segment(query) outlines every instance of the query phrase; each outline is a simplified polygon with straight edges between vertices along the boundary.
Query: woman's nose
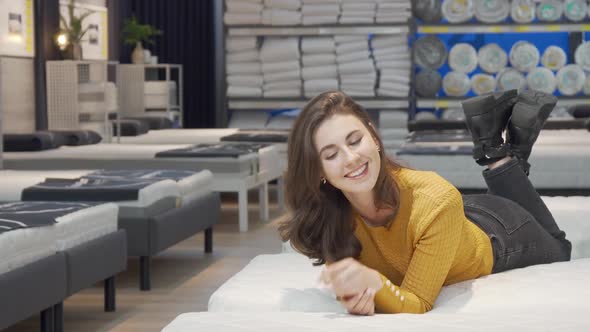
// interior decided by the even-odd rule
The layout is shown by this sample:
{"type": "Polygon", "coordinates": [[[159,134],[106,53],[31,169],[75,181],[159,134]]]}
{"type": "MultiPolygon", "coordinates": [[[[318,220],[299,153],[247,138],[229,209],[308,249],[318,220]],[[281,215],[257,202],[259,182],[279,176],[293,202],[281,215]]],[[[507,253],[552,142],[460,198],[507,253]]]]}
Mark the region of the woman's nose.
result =
{"type": "Polygon", "coordinates": [[[353,162],[357,160],[359,156],[358,153],[349,147],[345,147],[344,151],[346,159],[346,162],[349,163],[353,162]]]}

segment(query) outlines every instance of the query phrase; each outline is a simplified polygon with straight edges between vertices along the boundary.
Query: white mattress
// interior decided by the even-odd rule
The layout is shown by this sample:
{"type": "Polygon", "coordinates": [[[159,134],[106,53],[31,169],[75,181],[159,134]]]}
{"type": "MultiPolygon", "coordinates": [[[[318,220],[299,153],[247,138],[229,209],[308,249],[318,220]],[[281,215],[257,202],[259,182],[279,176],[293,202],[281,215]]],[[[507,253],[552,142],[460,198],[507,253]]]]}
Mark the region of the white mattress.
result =
{"type": "MultiPolygon", "coordinates": [[[[2,170],[0,173],[0,183],[3,183],[0,187],[0,201],[16,201],[21,200],[21,194],[24,189],[44,181],[47,177],[62,178],[76,178],[92,172],[87,170],[82,171],[78,170],[72,171],[29,171],[7,170],[2,170]]],[[[174,197],[181,198],[180,188],[176,182],[172,180],[162,180],[145,187],[139,191],[137,200],[131,201],[120,201],[116,203],[121,207],[140,208],[150,206],[163,199],[169,197],[174,197]]]]}
{"type": "Polygon", "coordinates": [[[500,316],[494,313],[459,315],[430,313],[426,315],[401,314],[393,315],[379,315],[368,317],[363,317],[341,314],[328,313],[274,312],[257,313],[229,312],[206,312],[181,314],[161,331],[166,332],[183,332],[204,331],[227,332],[273,332],[277,331],[286,332],[321,332],[332,331],[337,332],[348,331],[368,332],[417,331],[446,331],[450,332],[463,331],[516,331],[549,331],[553,330],[570,331],[587,331],[590,327],[590,321],[585,319],[583,310],[579,309],[572,312],[566,312],[560,311],[546,315],[534,313],[530,314],[519,310],[508,313],[504,313],[500,316]]]}
{"type": "Polygon", "coordinates": [[[106,203],[80,210],[56,219],[57,224],[51,226],[20,229],[6,232],[0,234],[0,251],[3,257],[0,261],[0,274],[8,272],[40,259],[51,255],[58,251],[63,251],[113,232],[118,230],[118,206],[112,203],[106,203]]]}
{"type": "Polygon", "coordinates": [[[403,331],[411,329],[443,331],[505,330],[516,331],[545,330],[550,326],[552,330],[578,330],[582,327],[590,327],[590,320],[586,318],[590,305],[587,300],[590,295],[590,290],[587,286],[587,276],[590,271],[590,259],[586,258],[567,262],[533,266],[492,275],[443,287],[432,311],[424,315],[378,315],[374,317],[356,317],[344,315],[345,310],[329,292],[319,290],[316,285],[321,267],[312,267],[310,261],[298,254],[259,255],[241,272],[226,283],[233,284],[231,292],[226,292],[223,303],[218,293],[225,285],[212,296],[209,303],[209,313],[186,314],[179,317],[163,331],[213,330],[218,331],[339,331],[352,329],[362,331],[399,330],[403,331]]]}
{"type": "MultiPolygon", "coordinates": [[[[209,301],[209,311],[271,311],[344,312],[340,305],[335,301],[332,295],[317,288],[317,278],[321,267],[312,267],[311,261],[302,255],[296,253],[292,252],[276,255],[262,255],[255,258],[241,271],[226,282],[212,295],[209,301]]],[[[590,197],[543,197],[544,201],[552,212],[560,228],[566,232],[568,238],[572,243],[572,259],[587,262],[574,264],[585,264],[590,274],[590,222],[587,217],[590,213],[590,197]]],[[[564,273],[564,278],[560,277],[549,278],[539,291],[544,290],[558,294],[553,288],[556,282],[563,280],[569,276],[564,273]]],[[[453,289],[461,286],[453,285],[447,288],[453,289]]],[[[544,269],[541,267],[530,267],[534,269],[544,269]]],[[[586,278],[582,272],[579,278],[586,278]]],[[[494,278],[502,280],[502,277],[492,276],[494,278]]],[[[522,295],[522,290],[517,293],[522,295]]],[[[543,265],[547,267],[553,265],[543,265]]]]}
{"type": "Polygon", "coordinates": [[[218,143],[222,137],[237,133],[240,129],[230,128],[222,128],[220,129],[173,129],[151,130],[145,134],[137,136],[126,136],[120,137],[121,143],[128,144],[188,144],[211,143],[218,143]]]}
{"type": "MultiPolygon", "coordinates": [[[[539,144],[534,147],[528,162],[532,165],[529,178],[534,185],[539,188],[590,188],[590,177],[588,173],[590,162],[590,144],[584,145],[539,144]]],[[[476,164],[471,155],[404,155],[396,156],[392,154],[396,160],[400,161],[404,164],[416,169],[435,171],[454,185],[461,188],[486,188],[481,173],[484,168],[476,164]]]]}
{"type": "MultiPolygon", "coordinates": [[[[47,168],[54,168],[57,162],[62,170],[70,163],[82,162],[87,168],[90,163],[94,166],[97,162],[109,162],[113,165],[125,166],[124,168],[136,167],[140,168],[147,163],[154,167],[165,169],[172,167],[174,163],[181,165],[184,170],[190,165],[208,162],[208,164],[218,164],[223,161],[233,165],[242,162],[249,163],[253,158],[251,154],[242,155],[236,158],[225,157],[221,158],[156,158],[155,155],[160,152],[191,147],[193,144],[172,145],[162,144],[155,145],[141,144],[114,144],[106,143],[83,146],[64,146],[57,149],[31,152],[7,152],[3,153],[4,164],[6,168],[23,168],[22,162],[27,162],[27,169],[37,165],[36,161],[53,165],[47,168]]],[[[272,145],[260,150],[257,156],[260,171],[267,170],[273,172],[281,167],[281,163],[277,161],[278,155],[277,148],[272,145]]],[[[103,165],[96,165],[98,168],[103,165]]]]}
{"type": "MultiPolygon", "coordinates": [[[[128,144],[157,144],[161,145],[166,144],[189,144],[212,143],[216,143],[220,142],[222,137],[238,133],[240,129],[234,128],[223,128],[219,129],[174,129],[152,130],[145,134],[140,136],[124,137],[120,138],[121,143],[128,144]]],[[[279,156],[279,160],[281,160],[282,169],[286,168],[284,160],[286,160],[287,143],[272,143],[278,154],[274,154],[269,157],[264,157],[265,152],[261,150],[261,169],[276,168],[275,156],[279,156]]]]}

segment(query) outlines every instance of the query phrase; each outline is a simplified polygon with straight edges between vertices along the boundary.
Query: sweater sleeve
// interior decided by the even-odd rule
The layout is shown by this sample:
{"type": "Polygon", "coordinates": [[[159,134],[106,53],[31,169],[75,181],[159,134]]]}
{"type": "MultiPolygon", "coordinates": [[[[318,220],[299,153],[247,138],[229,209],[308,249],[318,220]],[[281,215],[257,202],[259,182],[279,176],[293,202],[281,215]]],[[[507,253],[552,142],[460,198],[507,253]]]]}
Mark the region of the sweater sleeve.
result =
{"type": "Polygon", "coordinates": [[[383,286],[375,295],[376,311],[384,313],[424,313],[432,309],[434,303],[444,283],[453,262],[459,244],[463,223],[463,206],[461,196],[457,190],[453,189],[445,195],[442,203],[430,213],[425,215],[424,219],[420,221],[420,225],[425,225],[423,230],[416,229],[418,238],[415,240],[414,251],[408,268],[401,285],[395,285],[382,275],[383,286]]]}

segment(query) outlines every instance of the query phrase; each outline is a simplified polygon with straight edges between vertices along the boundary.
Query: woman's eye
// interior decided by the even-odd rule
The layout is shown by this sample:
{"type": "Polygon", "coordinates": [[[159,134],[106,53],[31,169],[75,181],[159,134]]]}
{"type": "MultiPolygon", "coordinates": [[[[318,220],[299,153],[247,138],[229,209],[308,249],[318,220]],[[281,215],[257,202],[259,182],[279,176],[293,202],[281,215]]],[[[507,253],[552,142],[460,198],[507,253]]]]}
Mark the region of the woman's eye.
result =
{"type": "Polygon", "coordinates": [[[337,153],[333,153],[333,154],[327,156],[326,159],[328,160],[332,160],[336,157],[337,153]]]}
{"type": "Polygon", "coordinates": [[[357,140],[350,143],[352,145],[356,145],[360,143],[362,139],[362,137],[358,139],[357,140]]]}

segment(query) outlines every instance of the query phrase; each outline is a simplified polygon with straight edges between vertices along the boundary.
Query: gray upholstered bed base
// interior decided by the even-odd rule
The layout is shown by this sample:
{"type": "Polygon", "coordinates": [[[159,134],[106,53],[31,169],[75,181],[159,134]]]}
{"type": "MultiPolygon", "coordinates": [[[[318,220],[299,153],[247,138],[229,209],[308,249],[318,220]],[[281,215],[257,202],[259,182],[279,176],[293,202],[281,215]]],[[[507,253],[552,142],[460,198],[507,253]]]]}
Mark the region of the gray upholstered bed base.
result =
{"type": "Polygon", "coordinates": [[[116,310],[115,301],[115,275],[126,269],[127,253],[125,231],[119,230],[37,261],[16,270],[0,275],[0,288],[2,292],[0,299],[0,330],[20,321],[36,313],[41,311],[41,331],[63,331],[63,308],[62,301],[69,296],[100,281],[105,281],[104,287],[105,291],[104,305],[105,311],[112,311],[116,310]]]}
{"type": "Polygon", "coordinates": [[[42,312],[42,330],[46,329],[53,330],[53,306],[63,300],[66,296],[66,259],[64,253],[57,253],[48,257],[39,260],[7,273],[0,275],[0,287],[2,294],[0,298],[0,330],[27,318],[35,313],[42,312]]]}
{"type": "Polygon", "coordinates": [[[119,228],[126,230],[127,236],[128,256],[140,256],[140,290],[147,290],[151,289],[150,272],[150,258],[158,253],[183,240],[205,229],[205,252],[212,252],[212,226],[220,219],[220,200],[219,193],[213,192],[191,203],[147,219],[125,218],[119,218],[119,228]]]}

